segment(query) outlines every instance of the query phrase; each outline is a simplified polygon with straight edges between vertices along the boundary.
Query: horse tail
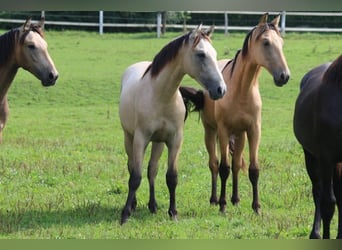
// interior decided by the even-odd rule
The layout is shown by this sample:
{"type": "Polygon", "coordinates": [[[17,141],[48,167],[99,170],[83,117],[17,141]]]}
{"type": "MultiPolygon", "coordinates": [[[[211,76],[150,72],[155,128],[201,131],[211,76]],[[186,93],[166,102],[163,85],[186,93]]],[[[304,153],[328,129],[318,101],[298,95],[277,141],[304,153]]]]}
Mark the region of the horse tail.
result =
{"type": "Polygon", "coordinates": [[[180,93],[181,93],[186,110],[185,119],[184,119],[185,121],[187,117],[190,112],[198,112],[202,110],[203,110],[204,104],[204,94],[202,90],[198,90],[194,88],[190,87],[182,87],[182,85],[179,89],[180,93]]]}

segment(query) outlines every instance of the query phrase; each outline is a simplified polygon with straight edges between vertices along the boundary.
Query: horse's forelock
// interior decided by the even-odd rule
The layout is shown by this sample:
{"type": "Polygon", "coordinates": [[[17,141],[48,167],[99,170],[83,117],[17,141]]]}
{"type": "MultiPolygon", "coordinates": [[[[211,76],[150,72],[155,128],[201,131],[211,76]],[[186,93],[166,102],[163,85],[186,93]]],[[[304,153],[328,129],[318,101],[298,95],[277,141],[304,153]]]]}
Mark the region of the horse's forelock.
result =
{"type": "Polygon", "coordinates": [[[202,31],[200,31],[196,37],[193,43],[192,48],[195,48],[201,40],[202,39],[208,40],[211,44],[212,43],[211,38],[206,34],[202,31]]]}
{"type": "Polygon", "coordinates": [[[25,31],[24,32],[20,38],[20,44],[23,44],[26,38],[30,31],[32,31],[39,34],[44,40],[44,33],[40,25],[38,24],[33,23],[31,24],[29,29],[25,31]]]}

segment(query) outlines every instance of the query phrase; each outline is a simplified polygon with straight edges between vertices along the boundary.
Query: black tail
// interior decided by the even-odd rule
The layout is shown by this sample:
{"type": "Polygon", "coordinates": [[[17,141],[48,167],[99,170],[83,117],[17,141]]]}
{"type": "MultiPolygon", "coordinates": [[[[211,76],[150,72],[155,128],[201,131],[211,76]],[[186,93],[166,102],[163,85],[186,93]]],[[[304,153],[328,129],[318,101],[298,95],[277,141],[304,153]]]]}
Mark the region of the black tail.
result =
{"type": "Polygon", "coordinates": [[[204,94],[202,90],[198,90],[194,88],[190,87],[180,87],[179,90],[182,96],[184,104],[186,109],[185,120],[190,112],[198,112],[203,109],[204,105],[204,94]]]}

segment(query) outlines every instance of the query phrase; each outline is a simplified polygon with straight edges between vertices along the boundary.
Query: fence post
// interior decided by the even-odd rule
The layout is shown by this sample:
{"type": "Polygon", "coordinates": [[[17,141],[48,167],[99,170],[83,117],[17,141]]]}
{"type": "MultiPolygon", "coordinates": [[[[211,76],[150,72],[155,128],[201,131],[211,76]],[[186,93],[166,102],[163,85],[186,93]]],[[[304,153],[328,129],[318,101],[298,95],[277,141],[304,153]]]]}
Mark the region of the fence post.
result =
{"type": "Polygon", "coordinates": [[[224,14],[224,18],[225,28],[224,26],[225,35],[228,35],[228,14],[225,10],[224,14]]]}
{"type": "Polygon", "coordinates": [[[103,11],[99,11],[99,34],[102,35],[103,33],[103,11]]]}
{"type": "Polygon", "coordinates": [[[286,19],[286,11],[282,11],[281,16],[281,33],[283,37],[285,37],[285,33],[286,19]]]}
{"type": "Polygon", "coordinates": [[[41,11],[41,18],[44,18],[45,20],[45,11],[41,11]]]}
{"type": "Polygon", "coordinates": [[[162,16],[161,12],[158,12],[157,15],[157,38],[160,38],[161,32],[162,16]]]}

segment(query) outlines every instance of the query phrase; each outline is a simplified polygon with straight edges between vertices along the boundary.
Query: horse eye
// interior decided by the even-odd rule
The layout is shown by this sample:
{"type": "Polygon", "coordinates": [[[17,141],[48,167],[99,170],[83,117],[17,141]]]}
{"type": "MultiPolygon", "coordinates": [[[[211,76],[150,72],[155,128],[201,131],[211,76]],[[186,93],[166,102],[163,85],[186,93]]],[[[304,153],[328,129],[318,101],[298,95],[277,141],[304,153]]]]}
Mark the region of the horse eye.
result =
{"type": "Polygon", "coordinates": [[[206,55],[204,54],[206,53],[200,52],[202,53],[198,53],[197,55],[200,59],[204,59],[206,55]]]}
{"type": "Polygon", "coordinates": [[[35,45],[31,44],[27,46],[29,47],[27,48],[31,49],[35,49],[35,45]]]}
{"type": "Polygon", "coordinates": [[[270,44],[269,40],[264,40],[263,43],[264,46],[266,47],[270,45],[270,44]]]}

